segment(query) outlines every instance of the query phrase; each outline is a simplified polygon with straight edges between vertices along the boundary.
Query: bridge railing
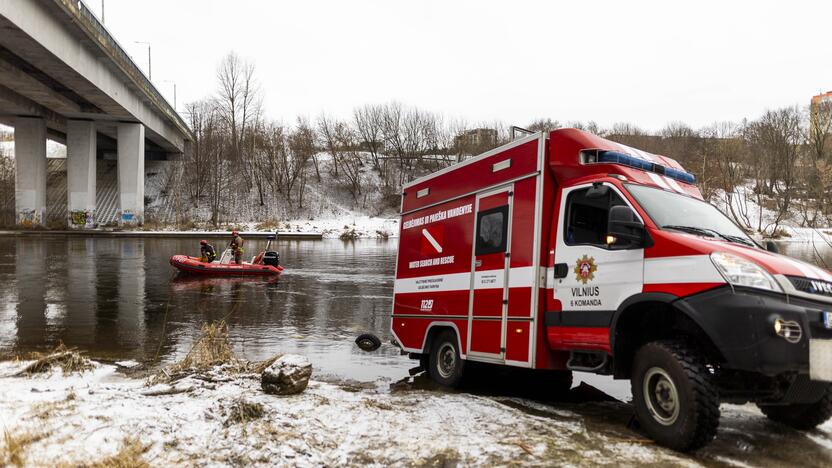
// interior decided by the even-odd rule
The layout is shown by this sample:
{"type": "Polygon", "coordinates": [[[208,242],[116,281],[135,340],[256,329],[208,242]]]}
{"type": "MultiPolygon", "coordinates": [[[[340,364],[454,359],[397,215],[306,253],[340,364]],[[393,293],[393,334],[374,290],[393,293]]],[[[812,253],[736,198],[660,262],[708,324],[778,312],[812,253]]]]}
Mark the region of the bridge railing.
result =
{"type": "Polygon", "coordinates": [[[126,52],[122,46],[101,22],[97,16],[83,0],[53,0],[58,6],[68,14],[74,17],[76,21],[93,43],[98,44],[119,66],[132,80],[136,86],[145,93],[150,101],[178,128],[192,139],[192,131],[184,120],[159,91],[145,73],[126,52]]]}

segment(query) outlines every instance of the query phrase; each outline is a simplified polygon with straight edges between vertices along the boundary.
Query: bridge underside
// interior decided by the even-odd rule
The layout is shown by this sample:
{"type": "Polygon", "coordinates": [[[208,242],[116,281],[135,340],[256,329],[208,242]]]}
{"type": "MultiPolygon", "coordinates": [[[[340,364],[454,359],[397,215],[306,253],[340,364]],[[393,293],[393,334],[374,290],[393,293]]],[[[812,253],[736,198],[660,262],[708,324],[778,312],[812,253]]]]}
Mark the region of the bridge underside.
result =
{"type": "Polygon", "coordinates": [[[95,227],[96,196],[96,160],[117,160],[122,225],[141,223],[143,217],[144,161],[170,159],[183,154],[192,137],[186,124],[106,30],[81,2],[73,0],[43,0],[35,2],[0,0],[0,123],[15,128],[16,188],[15,204],[18,224],[39,225],[45,223],[46,203],[46,138],[67,144],[67,196],[70,227],[95,227]]]}

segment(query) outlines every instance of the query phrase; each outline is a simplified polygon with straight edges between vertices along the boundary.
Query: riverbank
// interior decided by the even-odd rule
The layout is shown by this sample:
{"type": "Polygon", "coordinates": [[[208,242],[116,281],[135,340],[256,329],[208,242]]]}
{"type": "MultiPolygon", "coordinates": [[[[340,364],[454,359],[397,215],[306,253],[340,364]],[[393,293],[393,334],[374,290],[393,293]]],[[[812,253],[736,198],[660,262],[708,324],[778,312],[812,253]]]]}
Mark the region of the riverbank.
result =
{"type": "Polygon", "coordinates": [[[213,229],[206,225],[183,229],[179,226],[148,225],[132,229],[124,229],[111,227],[80,230],[42,228],[30,229],[10,229],[0,230],[0,236],[46,236],[53,235],[99,237],[144,238],[210,238],[227,235],[232,230],[238,230],[244,238],[266,238],[277,232],[280,239],[305,240],[316,240],[336,238],[344,240],[367,239],[386,239],[398,236],[398,219],[359,216],[355,217],[314,220],[300,220],[284,222],[240,223],[226,225],[219,229],[213,229]]]}
{"type": "Polygon", "coordinates": [[[423,389],[410,378],[392,385],[389,391],[343,382],[312,381],[302,394],[281,397],[264,394],[260,388],[259,375],[230,375],[215,367],[211,378],[186,378],[175,384],[180,393],[164,393],[142,379],[125,376],[123,367],[93,362],[93,370],[66,375],[60,370],[32,377],[9,377],[29,362],[0,362],[0,428],[6,436],[0,439],[0,460],[25,466],[90,465],[99,462],[160,465],[397,466],[507,465],[546,466],[596,466],[601,463],[628,466],[651,464],[686,466],[743,466],[799,463],[805,466],[829,466],[832,449],[832,423],[805,435],[767,422],[753,406],[723,406],[723,420],[717,441],[695,454],[685,456],[662,448],[625,427],[631,412],[628,404],[613,402],[545,404],[513,396],[488,396],[423,389]]]}

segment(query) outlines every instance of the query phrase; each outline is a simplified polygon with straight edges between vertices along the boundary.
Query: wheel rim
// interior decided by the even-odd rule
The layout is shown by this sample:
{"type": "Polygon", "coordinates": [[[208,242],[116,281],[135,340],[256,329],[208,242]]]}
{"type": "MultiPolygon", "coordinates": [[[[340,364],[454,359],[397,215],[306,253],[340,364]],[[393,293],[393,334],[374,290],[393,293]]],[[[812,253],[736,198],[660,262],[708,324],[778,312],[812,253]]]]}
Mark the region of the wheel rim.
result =
{"type": "Polygon", "coordinates": [[[457,358],[455,348],[449,343],[443,343],[440,347],[438,353],[437,366],[437,370],[440,376],[446,379],[451,377],[455,371],[457,358]]]}
{"type": "Polygon", "coordinates": [[[647,408],[655,420],[661,424],[667,426],[672,425],[678,418],[680,410],[679,394],[675,384],[667,372],[663,369],[656,367],[652,367],[646,373],[643,382],[643,395],[647,408]]]}

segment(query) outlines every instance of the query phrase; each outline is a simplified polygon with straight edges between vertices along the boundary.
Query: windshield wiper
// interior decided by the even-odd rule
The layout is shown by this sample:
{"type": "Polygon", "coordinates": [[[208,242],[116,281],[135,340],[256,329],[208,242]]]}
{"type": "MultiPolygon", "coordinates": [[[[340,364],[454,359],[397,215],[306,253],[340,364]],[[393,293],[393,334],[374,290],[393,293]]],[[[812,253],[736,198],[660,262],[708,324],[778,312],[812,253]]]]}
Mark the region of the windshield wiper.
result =
{"type": "Polygon", "coordinates": [[[693,226],[677,225],[663,225],[661,229],[671,229],[693,234],[702,235],[709,237],[720,237],[719,233],[715,231],[703,228],[693,226]]]}
{"type": "Polygon", "coordinates": [[[718,233],[720,236],[729,241],[753,247],[759,247],[752,241],[739,236],[728,235],[726,234],[718,233]]]}
{"type": "Polygon", "coordinates": [[[705,235],[709,237],[718,237],[728,241],[754,247],[756,246],[750,241],[739,236],[727,235],[711,229],[690,226],[678,225],[664,225],[662,228],[678,230],[684,232],[701,235],[705,235]]]}

